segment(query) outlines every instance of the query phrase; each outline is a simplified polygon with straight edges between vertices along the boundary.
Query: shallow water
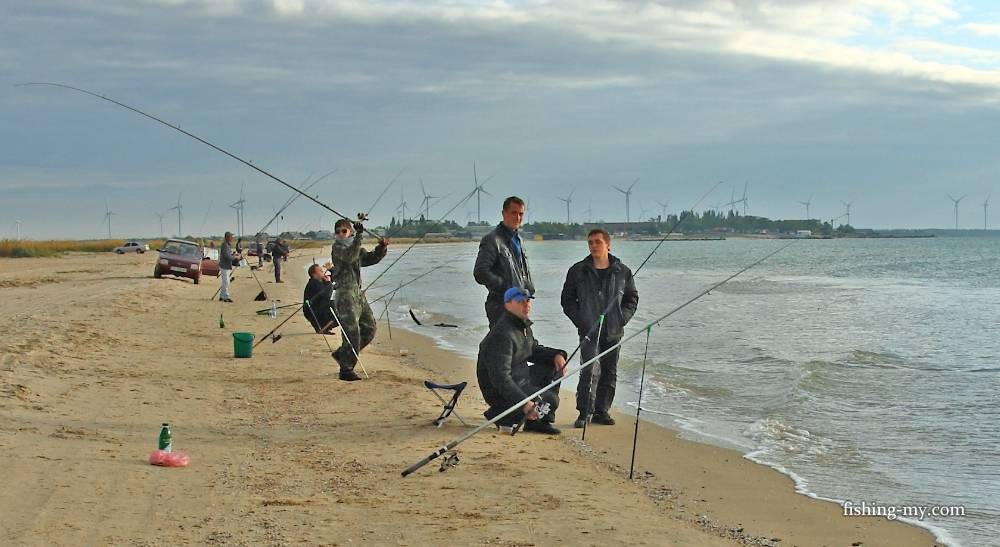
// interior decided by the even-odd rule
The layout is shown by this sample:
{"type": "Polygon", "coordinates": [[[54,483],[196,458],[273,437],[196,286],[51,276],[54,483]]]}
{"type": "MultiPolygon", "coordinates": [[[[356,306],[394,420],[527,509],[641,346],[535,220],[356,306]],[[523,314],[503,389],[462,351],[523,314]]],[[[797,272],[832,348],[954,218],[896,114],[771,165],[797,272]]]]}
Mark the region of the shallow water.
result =
{"type": "MultiPolygon", "coordinates": [[[[749,457],[793,475],[801,491],[826,498],[903,505],[965,505],[967,516],[924,520],[944,541],[965,545],[996,545],[1000,527],[1000,353],[1000,237],[885,240],[803,240],[674,315],[651,332],[643,406],[644,417],[683,429],[689,437],[742,450],[749,457]]],[[[441,263],[447,265],[403,290],[391,301],[392,320],[413,325],[406,312],[411,308],[424,317],[446,317],[461,328],[421,328],[444,345],[473,356],[485,331],[484,288],[474,283],[471,272],[477,248],[474,244],[417,246],[371,290],[370,299],[441,263]]],[[[781,245],[775,240],[666,242],[637,277],[641,306],[627,334],[781,245]]],[[[586,242],[526,242],[538,291],[533,314],[536,336],[545,344],[573,350],[577,343],[575,331],[559,307],[559,294],[567,267],[587,254],[586,242]]],[[[644,335],[623,347],[616,405],[634,413],[644,335]]],[[[612,251],[634,269],[657,243],[614,241],[612,251]]],[[[364,277],[371,280],[404,249],[394,247],[382,265],[366,268],[364,277]]]]}

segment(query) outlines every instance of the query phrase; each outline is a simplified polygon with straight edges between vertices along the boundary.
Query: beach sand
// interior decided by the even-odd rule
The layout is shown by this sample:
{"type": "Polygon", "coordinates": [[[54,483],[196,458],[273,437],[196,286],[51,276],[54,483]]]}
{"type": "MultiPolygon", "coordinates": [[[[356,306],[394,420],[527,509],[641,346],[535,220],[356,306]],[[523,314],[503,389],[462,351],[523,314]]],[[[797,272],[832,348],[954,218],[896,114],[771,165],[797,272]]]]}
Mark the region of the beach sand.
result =
{"type": "MultiPolygon", "coordinates": [[[[617,414],[618,426],[591,426],[585,444],[569,425],[576,416],[567,393],[556,423],[565,430],[558,438],[524,432],[514,437],[488,429],[459,446],[460,465],[440,473],[436,460],[408,478],[400,478],[401,470],[466,430],[454,417],[438,430],[431,425],[441,406],[421,381],[470,382],[458,411],[470,423],[480,424],[483,403],[475,384],[474,363],[433,346],[431,339],[394,326],[391,340],[383,322],[377,340],[361,357],[372,378],[359,382],[341,382],[323,339],[299,316],[286,323],[280,342],[263,341],[251,359],[233,359],[232,331],[265,333],[279,322],[253,312],[268,305],[251,299],[259,290],[246,270],[238,270],[231,305],[208,300],[219,284],[211,277],[197,287],[188,280],[151,279],[155,253],[146,255],[76,254],[62,258],[1,260],[0,271],[2,337],[0,344],[0,481],[0,543],[7,545],[202,544],[551,545],[934,545],[933,537],[922,529],[877,518],[842,518],[840,506],[796,495],[790,478],[744,459],[739,453],[680,439],[671,431],[643,421],[637,458],[638,480],[627,480],[633,421],[617,414]],[[175,449],[190,454],[192,465],[181,470],[149,466],[145,460],[155,447],[161,421],[172,424],[175,449]],[[221,311],[227,327],[218,328],[221,311]]],[[[302,260],[288,264],[287,284],[265,284],[268,294],[286,304],[302,300],[302,260]]]]}

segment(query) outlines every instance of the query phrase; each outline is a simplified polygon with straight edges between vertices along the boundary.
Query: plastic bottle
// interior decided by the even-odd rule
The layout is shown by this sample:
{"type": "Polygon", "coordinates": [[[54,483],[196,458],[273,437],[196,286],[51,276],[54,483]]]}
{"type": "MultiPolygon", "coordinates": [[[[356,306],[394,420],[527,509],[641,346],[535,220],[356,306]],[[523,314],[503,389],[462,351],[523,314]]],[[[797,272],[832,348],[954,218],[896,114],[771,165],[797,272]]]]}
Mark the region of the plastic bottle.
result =
{"type": "Polygon", "coordinates": [[[158,440],[158,449],[168,453],[172,451],[172,434],[168,423],[163,423],[161,429],[158,440]]]}
{"type": "Polygon", "coordinates": [[[269,312],[269,316],[273,319],[276,318],[277,314],[277,310],[275,300],[272,300],[271,307],[269,312]]]}
{"type": "Polygon", "coordinates": [[[225,325],[222,312],[221,314],[220,312],[219,324],[219,328],[225,328],[225,325]]]}

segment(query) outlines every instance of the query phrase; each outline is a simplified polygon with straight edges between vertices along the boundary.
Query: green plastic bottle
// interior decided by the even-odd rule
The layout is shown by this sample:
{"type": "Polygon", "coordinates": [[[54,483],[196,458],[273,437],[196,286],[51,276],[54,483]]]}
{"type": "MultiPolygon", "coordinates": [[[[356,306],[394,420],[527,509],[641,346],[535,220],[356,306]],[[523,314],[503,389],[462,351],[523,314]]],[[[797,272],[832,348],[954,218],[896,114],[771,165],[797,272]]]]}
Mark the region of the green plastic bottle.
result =
{"type": "Polygon", "coordinates": [[[172,452],[172,434],[168,423],[163,423],[160,432],[158,442],[158,449],[167,452],[172,452]]]}

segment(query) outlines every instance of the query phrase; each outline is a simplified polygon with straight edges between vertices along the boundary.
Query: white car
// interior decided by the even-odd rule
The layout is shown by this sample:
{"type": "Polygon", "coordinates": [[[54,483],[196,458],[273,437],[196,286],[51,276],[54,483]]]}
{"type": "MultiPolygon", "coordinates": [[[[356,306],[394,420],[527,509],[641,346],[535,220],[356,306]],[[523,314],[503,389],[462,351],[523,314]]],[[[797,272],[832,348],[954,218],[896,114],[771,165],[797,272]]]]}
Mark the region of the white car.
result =
{"type": "Polygon", "coordinates": [[[138,241],[127,241],[124,245],[114,248],[113,251],[118,254],[123,254],[131,252],[135,252],[141,254],[149,250],[149,245],[138,241]]]}

